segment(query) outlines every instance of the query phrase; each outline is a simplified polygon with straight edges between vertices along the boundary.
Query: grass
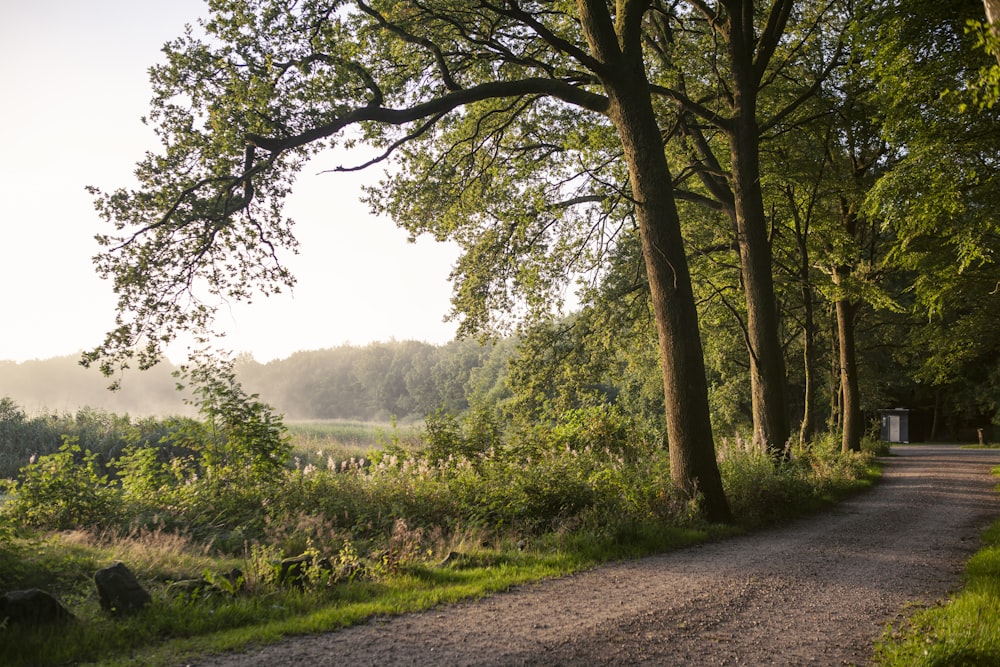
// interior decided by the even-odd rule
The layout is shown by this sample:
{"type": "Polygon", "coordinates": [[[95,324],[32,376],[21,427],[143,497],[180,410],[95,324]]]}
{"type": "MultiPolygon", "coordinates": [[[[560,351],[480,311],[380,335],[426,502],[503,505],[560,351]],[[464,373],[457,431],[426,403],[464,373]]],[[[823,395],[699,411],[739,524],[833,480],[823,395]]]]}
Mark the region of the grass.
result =
{"type": "MultiPolygon", "coordinates": [[[[952,667],[991,665],[1000,665],[1000,520],[996,520],[982,536],[983,547],[970,559],[965,568],[963,588],[944,603],[918,613],[908,620],[903,627],[890,629],[876,648],[874,664],[884,667],[952,667]]],[[[1000,477],[1000,466],[991,472],[1000,477]]]]}
{"type": "Polygon", "coordinates": [[[416,449],[420,442],[421,428],[419,424],[400,425],[395,423],[362,422],[337,420],[327,421],[305,420],[285,422],[292,446],[293,456],[300,466],[332,467],[352,458],[368,457],[372,451],[381,449],[388,444],[394,444],[409,450],[416,449]]]}
{"type": "Polygon", "coordinates": [[[353,581],[309,591],[274,589],[262,594],[173,600],[166,596],[167,581],[198,576],[204,569],[229,567],[233,560],[212,561],[194,545],[165,534],[136,536],[104,545],[79,533],[51,536],[42,540],[16,539],[2,552],[28,565],[38,584],[60,577],[64,598],[79,619],[65,628],[17,630],[16,638],[0,630],[0,664],[13,666],[77,663],[104,665],[174,665],[200,654],[238,649],[274,642],[284,637],[341,628],[375,617],[423,610],[464,599],[477,598],[521,584],[580,571],[605,560],[665,551],[727,533],[727,528],[665,529],[648,532],[640,542],[627,543],[547,536],[525,551],[511,544],[498,549],[476,549],[453,565],[412,564],[376,581],[353,581]],[[143,564],[136,573],[154,596],[154,606],[128,619],[111,619],[99,611],[95,594],[87,590],[92,570],[117,558],[143,564]]]}

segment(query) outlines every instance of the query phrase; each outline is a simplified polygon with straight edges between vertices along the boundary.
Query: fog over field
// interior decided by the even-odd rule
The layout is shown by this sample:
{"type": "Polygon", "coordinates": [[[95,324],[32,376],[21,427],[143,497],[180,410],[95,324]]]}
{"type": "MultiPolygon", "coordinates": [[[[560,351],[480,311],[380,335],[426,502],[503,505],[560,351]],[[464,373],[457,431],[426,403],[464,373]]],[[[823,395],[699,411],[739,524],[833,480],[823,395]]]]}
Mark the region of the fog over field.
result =
{"type": "Polygon", "coordinates": [[[121,390],[114,392],[107,390],[111,380],[102,376],[97,369],[86,369],[79,365],[79,355],[67,355],[43,360],[35,360],[20,362],[0,361],[0,397],[10,397],[29,414],[44,412],[73,412],[82,407],[91,407],[134,416],[188,414],[194,412],[183,401],[183,395],[176,390],[176,381],[171,374],[177,368],[167,361],[147,372],[130,371],[123,377],[121,390]]]}
{"type": "MultiPolygon", "coordinates": [[[[392,341],[297,352],[285,358],[261,363],[246,353],[234,359],[236,376],[247,392],[254,393],[288,419],[418,420],[441,409],[460,414],[469,407],[470,400],[502,398],[506,389],[507,363],[513,353],[513,338],[493,345],[483,345],[475,340],[455,341],[441,346],[419,341],[392,341]]],[[[194,410],[184,402],[185,394],[177,390],[179,367],[167,359],[146,372],[130,369],[113,378],[104,378],[96,368],[84,369],[77,354],[47,359],[20,362],[0,361],[0,397],[9,397],[28,414],[49,413],[71,413],[85,407],[134,416],[192,415],[194,410]],[[120,390],[113,392],[107,389],[112,380],[120,380],[120,390]]]]}

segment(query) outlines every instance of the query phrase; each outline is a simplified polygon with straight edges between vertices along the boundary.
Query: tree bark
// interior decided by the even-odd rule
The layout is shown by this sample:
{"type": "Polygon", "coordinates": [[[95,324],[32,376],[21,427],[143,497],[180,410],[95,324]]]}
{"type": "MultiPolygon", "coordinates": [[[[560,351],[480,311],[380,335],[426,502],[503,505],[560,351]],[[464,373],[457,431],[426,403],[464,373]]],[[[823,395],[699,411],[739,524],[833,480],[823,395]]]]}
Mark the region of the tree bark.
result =
{"type": "Polygon", "coordinates": [[[747,310],[747,331],[751,370],[752,407],[755,442],[777,452],[783,451],[790,437],[790,428],[784,358],[779,335],[779,324],[772,275],[772,251],[760,182],[759,131],[756,118],[759,75],[754,60],[756,45],[753,32],[753,2],[744,2],[742,12],[730,16],[731,26],[728,46],[732,70],[733,115],[729,136],[734,202],[736,216],[737,238],[747,310]]]}
{"type": "Polygon", "coordinates": [[[816,374],[815,369],[817,354],[815,343],[815,332],[813,296],[811,287],[808,280],[809,267],[808,262],[808,256],[803,238],[800,249],[802,262],[801,270],[801,293],[803,301],[803,324],[802,329],[803,347],[804,387],[803,414],[799,435],[800,444],[805,444],[813,438],[817,430],[814,412],[816,374]]]}
{"type": "Polygon", "coordinates": [[[991,25],[1000,21],[1000,0],[983,0],[987,20],[991,25]]]}
{"type": "MultiPolygon", "coordinates": [[[[842,424],[841,398],[842,394],[841,389],[839,354],[839,337],[831,335],[830,340],[830,358],[829,379],[830,403],[829,424],[831,429],[839,429],[842,424]]],[[[836,309],[835,304],[827,313],[828,323],[831,331],[837,327],[836,318],[836,309]]]]}
{"type": "MultiPolygon", "coordinates": [[[[987,22],[992,26],[992,30],[995,36],[1000,37],[1000,0],[983,0],[987,22]]],[[[1000,51],[995,54],[999,66],[1000,64],[1000,51]]]]}
{"type": "MultiPolygon", "coordinates": [[[[842,406],[842,452],[860,451],[864,427],[860,404],[860,393],[858,380],[855,335],[855,317],[858,305],[845,295],[841,295],[836,302],[839,348],[842,406]]],[[[839,267],[834,274],[834,283],[840,287],[849,270],[839,267]]]]}
{"type": "MultiPolygon", "coordinates": [[[[854,259],[850,262],[836,266],[832,273],[832,279],[838,293],[835,303],[837,322],[839,348],[842,432],[842,452],[860,451],[864,427],[860,404],[860,395],[855,337],[855,321],[858,303],[850,294],[846,284],[852,274],[854,259]]],[[[857,239],[859,218],[855,209],[844,196],[840,196],[840,211],[843,228],[847,239],[857,239]]],[[[859,182],[864,170],[857,166],[862,163],[854,156],[854,178],[859,182]]]]}
{"type": "Polygon", "coordinates": [[[620,2],[615,22],[611,21],[605,0],[578,0],[581,22],[592,51],[603,67],[598,70],[610,100],[609,117],[619,133],[629,173],[658,335],[665,396],[665,407],[672,480],[690,497],[702,494],[704,515],[711,521],[728,521],[732,519],[716,461],[697,311],[681,235],[679,217],[671,188],[664,186],[672,182],[643,64],[638,25],[629,22],[646,2],[620,2]]]}

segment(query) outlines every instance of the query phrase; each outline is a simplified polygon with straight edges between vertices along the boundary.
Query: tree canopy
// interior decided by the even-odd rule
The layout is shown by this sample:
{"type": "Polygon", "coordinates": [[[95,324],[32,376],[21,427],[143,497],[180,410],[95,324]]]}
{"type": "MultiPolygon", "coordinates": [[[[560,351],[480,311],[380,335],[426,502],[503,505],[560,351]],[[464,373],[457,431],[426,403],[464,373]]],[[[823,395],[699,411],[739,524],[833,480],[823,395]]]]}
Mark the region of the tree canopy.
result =
{"type": "MultiPolygon", "coordinates": [[[[94,192],[98,209],[115,229],[99,236],[98,270],[113,283],[119,299],[116,326],[84,359],[109,373],[132,362],[148,368],[180,331],[209,336],[218,304],[286,290],[295,284],[282,259],[296,250],[294,227],[281,208],[300,168],[330,146],[371,145],[377,157],[333,171],[385,166],[383,181],[364,194],[371,206],[414,234],[457,241],[463,253],[453,270],[454,312],[462,334],[523,333],[524,348],[510,376],[528,413],[602,401],[661,405],[674,480],[687,494],[702,494],[709,517],[729,517],[715,461],[713,428],[751,427],[756,443],[781,453],[798,418],[803,439],[818,429],[821,394],[848,450],[858,448],[875,368],[911,363],[886,332],[928,315],[936,327],[962,320],[970,333],[964,351],[983,342],[953,297],[987,304],[993,275],[996,118],[989,101],[994,34],[983,20],[983,4],[828,0],[637,0],[479,1],[429,0],[210,0],[211,17],[165,47],[166,63],[150,70],[155,92],[149,117],[164,146],[138,163],[138,189],[94,192]],[[578,283],[584,309],[570,321],[548,322],[568,285],[578,283]],[[653,367],[663,392],[648,386],[653,367]],[[830,368],[830,384],[820,384],[821,367],[830,368]]],[[[942,343],[933,363],[951,366],[959,351],[942,343]]],[[[944,383],[931,364],[911,376],[944,383]]],[[[991,357],[989,344],[964,359],[991,357]]]]}

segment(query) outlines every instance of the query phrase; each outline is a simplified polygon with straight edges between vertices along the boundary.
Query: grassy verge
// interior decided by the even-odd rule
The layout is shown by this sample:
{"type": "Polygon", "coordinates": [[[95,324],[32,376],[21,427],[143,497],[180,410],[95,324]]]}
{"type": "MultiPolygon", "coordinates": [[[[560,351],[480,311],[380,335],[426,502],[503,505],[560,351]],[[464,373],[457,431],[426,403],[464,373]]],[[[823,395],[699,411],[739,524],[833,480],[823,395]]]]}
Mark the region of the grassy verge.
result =
{"type": "Polygon", "coordinates": [[[841,455],[833,442],[817,442],[778,464],[768,452],[739,439],[721,441],[718,450],[725,491],[741,524],[737,527],[708,526],[700,520],[695,501],[675,492],[670,483],[668,455],[655,439],[606,435],[615,416],[579,420],[564,428],[525,433],[501,442],[485,431],[447,420],[430,423],[423,447],[412,453],[393,441],[369,459],[336,466],[304,465],[272,472],[260,486],[245,471],[219,464],[198,468],[189,454],[164,460],[162,448],[129,450],[116,467],[118,479],[105,477],[78,447],[70,447],[27,467],[0,515],[23,527],[17,534],[0,526],[0,591],[39,587],[57,596],[78,619],[66,628],[33,630],[0,626],[0,665],[105,664],[181,664],[192,655],[272,642],[291,635],[334,629],[369,619],[487,595],[525,582],[568,574],[611,560],[639,557],[801,516],[869,485],[877,472],[870,455],[841,455]],[[126,562],[153,596],[153,605],[132,618],[110,618],[98,607],[92,572],[116,560],[126,562]],[[314,569],[299,588],[280,583],[279,561],[305,552],[327,561],[329,570],[314,569]],[[175,595],[170,583],[198,579],[219,585],[175,595]],[[222,576],[237,567],[244,587],[222,586],[222,576]]]}
{"type": "Polygon", "coordinates": [[[75,533],[31,539],[13,538],[1,551],[0,567],[25,582],[61,589],[61,597],[76,614],[78,621],[64,627],[17,630],[16,638],[8,633],[0,643],[0,664],[12,666],[79,663],[103,665],[177,665],[196,655],[271,643],[289,636],[336,629],[363,622],[370,618],[423,610],[464,599],[477,598],[521,584],[581,571],[603,561],[660,552],[730,533],[732,529],[717,527],[690,529],[646,527],[622,541],[594,539],[586,536],[545,536],[525,551],[513,546],[496,549],[482,548],[463,552],[463,557],[443,565],[413,564],[374,580],[360,580],[304,590],[273,588],[246,595],[208,595],[196,598],[169,598],[166,582],[192,577],[212,569],[252,565],[232,559],[213,559],[199,552],[197,546],[164,534],[100,544],[75,533]],[[93,570],[119,557],[143,565],[136,572],[155,598],[152,607],[129,618],[115,619],[102,614],[88,585],[93,570]]]}
{"type": "MultiPolygon", "coordinates": [[[[521,584],[570,574],[610,561],[645,556],[742,532],[744,528],[706,525],[686,528],[646,524],[627,527],[607,536],[584,532],[541,535],[522,550],[512,542],[494,548],[452,543],[464,558],[442,566],[427,562],[410,565],[372,581],[356,581],[305,591],[275,587],[249,595],[172,599],[167,593],[167,583],[235,567],[252,568],[246,559],[212,557],[196,543],[168,534],[140,535],[107,543],[74,532],[33,538],[12,538],[0,550],[0,570],[23,587],[37,585],[55,591],[79,620],[66,628],[17,631],[16,638],[0,630],[0,665],[92,664],[99,665],[176,665],[200,654],[244,649],[275,642],[286,637],[346,627],[376,617],[419,611],[461,600],[479,598],[521,584]],[[119,559],[134,565],[137,575],[154,596],[154,606],[129,619],[112,619],[99,609],[91,580],[94,570],[119,559]]],[[[828,504],[868,486],[878,473],[874,467],[854,485],[843,485],[825,496],[828,504]]],[[[801,515],[801,507],[786,517],[801,515]]]]}
{"type": "MultiPolygon", "coordinates": [[[[992,665],[1000,665],[1000,519],[982,535],[983,547],[966,564],[964,588],[946,602],[916,614],[901,628],[889,631],[876,648],[874,664],[884,667],[949,667],[992,665]]],[[[991,472],[1000,477],[1000,466],[991,472]]]]}

